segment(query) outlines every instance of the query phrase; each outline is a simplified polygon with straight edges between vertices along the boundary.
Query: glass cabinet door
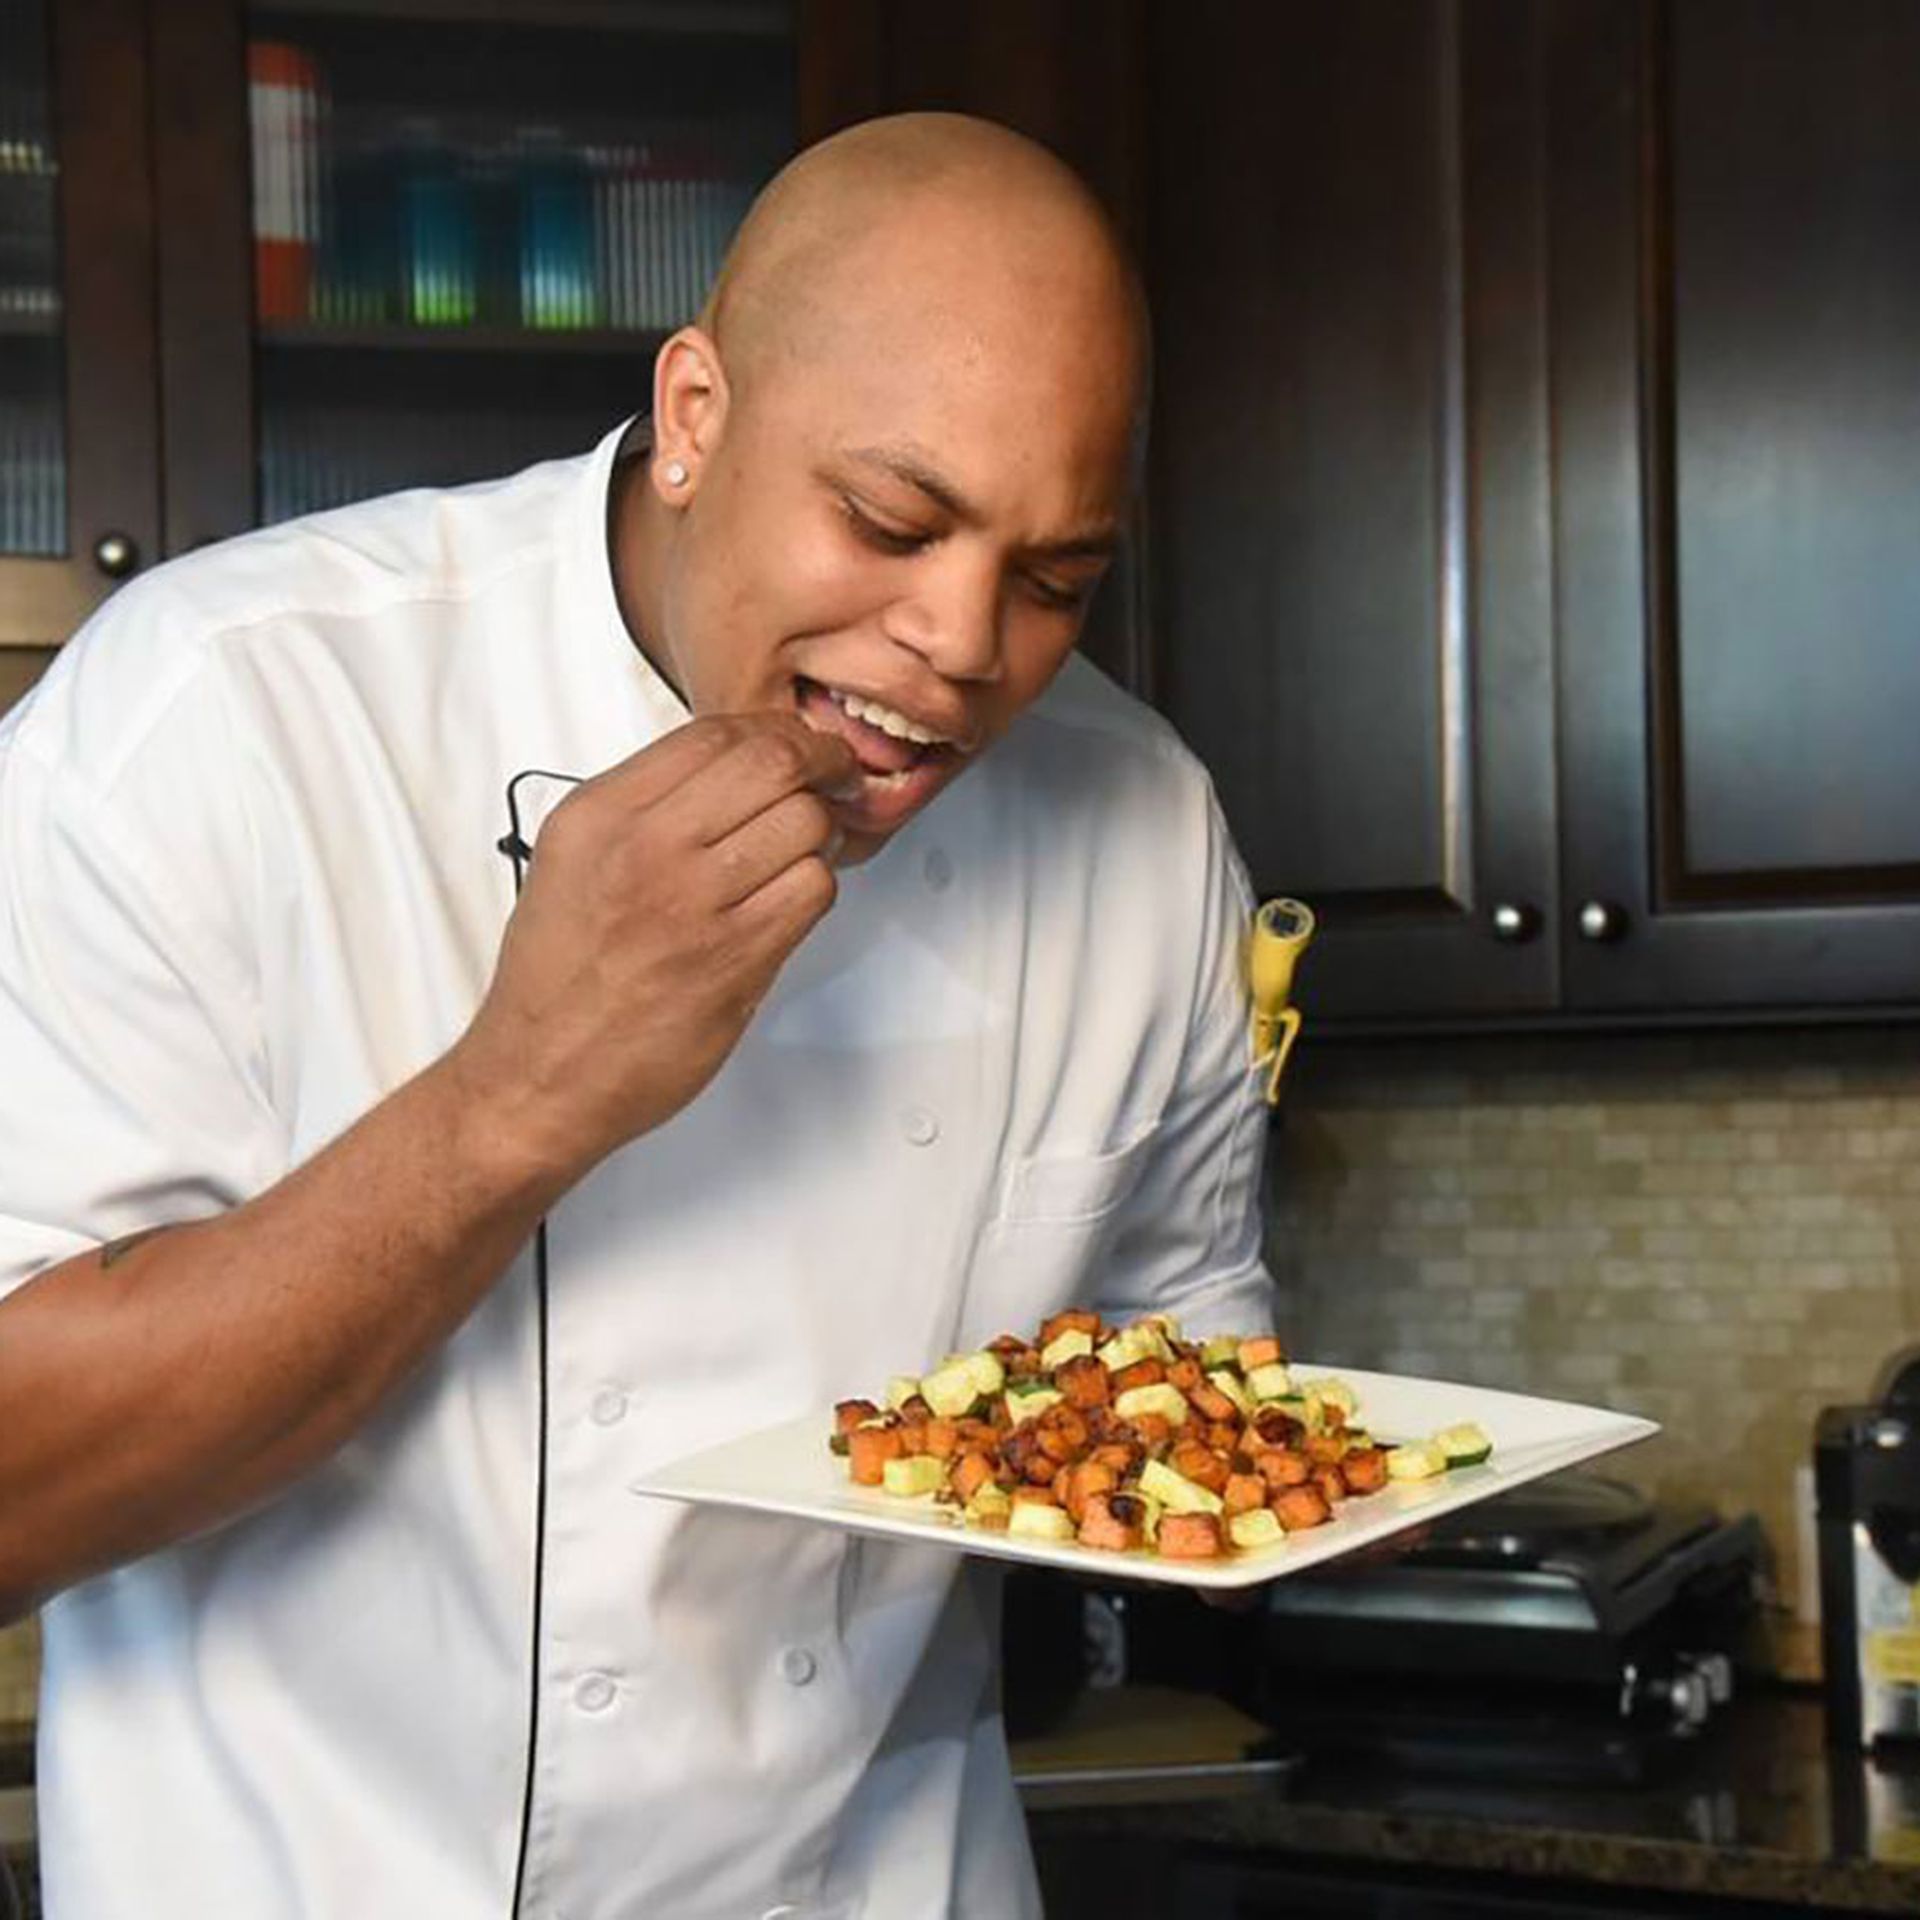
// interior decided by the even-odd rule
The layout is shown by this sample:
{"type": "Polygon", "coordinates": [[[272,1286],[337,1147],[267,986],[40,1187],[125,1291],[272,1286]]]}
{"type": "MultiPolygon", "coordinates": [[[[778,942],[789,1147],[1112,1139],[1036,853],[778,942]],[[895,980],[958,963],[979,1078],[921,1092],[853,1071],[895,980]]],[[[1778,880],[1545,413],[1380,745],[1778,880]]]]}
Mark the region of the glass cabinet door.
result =
{"type": "MultiPolygon", "coordinates": [[[[791,6],[769,0],[256,0],[242,10],[227,83],[238,86],[246,189],[234,209],[248,248],[224,321],[241,351],[203,359],[199,392],[174,404],[202,419],[249,421],[246,481],[169,471],[168,522],[185,543],[408,486],[452,484],[583,451],[619,419],[649,405],[653,351],[670,330],[693,317],[751,196],[797,145],[796,40],[791,6]]],[[[162,86],[204,84],[162,53],[162,86]]]]}
{"type": "Polygon", "coordinates": [[[117,583],[157,550],[158,486],[152,311],[152,220],[146,185],[144,11],[138,0],[0,0],[0,647],[55,645],[117,583]]]}

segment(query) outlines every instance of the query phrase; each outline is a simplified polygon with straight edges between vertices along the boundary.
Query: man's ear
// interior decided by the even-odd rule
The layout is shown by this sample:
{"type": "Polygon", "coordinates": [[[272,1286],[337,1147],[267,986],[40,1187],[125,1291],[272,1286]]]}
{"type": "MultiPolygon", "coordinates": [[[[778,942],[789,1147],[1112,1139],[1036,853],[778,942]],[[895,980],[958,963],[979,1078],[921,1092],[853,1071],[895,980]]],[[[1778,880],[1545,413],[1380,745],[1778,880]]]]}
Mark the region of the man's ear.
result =
{"type": "Polygon", "coordinates": [[[676,331],[660,349],[654,365],[653,450],[648,478],[659,497],[669,506],[685,505],[697,491],[704,467],[712,459],[723,437],[730,396],[724,368],[712,337],[691,324],[676,331]]]}

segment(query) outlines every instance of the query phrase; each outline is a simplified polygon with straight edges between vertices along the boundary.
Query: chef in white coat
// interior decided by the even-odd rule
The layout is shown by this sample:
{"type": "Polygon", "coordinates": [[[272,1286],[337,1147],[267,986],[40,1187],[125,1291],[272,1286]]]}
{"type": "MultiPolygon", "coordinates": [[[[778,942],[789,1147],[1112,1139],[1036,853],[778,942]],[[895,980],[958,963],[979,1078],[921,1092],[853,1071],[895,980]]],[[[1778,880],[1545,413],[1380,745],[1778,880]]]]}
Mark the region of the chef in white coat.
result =
{"type": "Polygon", "coordinates": [[[915,115],[857,127],[800,157],[757,203],[705,312],[658,354],[649,422],[499,484],[396,496],[264,531],[161,568],[116,595],[0,731],[0,1616],[45,1609],[39,1822],[51,1920],[932,1920],[1016,1920],[1039,1906],[996,1708],[991,1625],[957,1555],[637,1497],[635,1476],[692,1448],[800,1415],[1073,1302],[1176,1312],[1194,1332],[1268,1322],[1257,1199],[1262,1113],[1237,962],[1248,896],[1207,779],[1168,728],[1071,655],[1085,605],[1119,537],[1136,459],[1147,338],[1136,280],[1086,190],[1039,148],[979,121],[915,115]],[[532,846],[522,892],[499,842],[532,846]]]}

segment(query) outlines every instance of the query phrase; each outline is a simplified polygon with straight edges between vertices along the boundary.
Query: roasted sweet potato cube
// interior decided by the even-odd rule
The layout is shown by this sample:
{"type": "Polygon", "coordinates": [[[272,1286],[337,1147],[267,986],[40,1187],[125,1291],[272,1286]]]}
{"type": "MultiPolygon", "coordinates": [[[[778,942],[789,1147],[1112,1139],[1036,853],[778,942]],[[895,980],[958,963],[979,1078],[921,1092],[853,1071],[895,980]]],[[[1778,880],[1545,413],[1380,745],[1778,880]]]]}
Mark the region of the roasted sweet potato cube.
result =
{"type": "Polygon", "coordinates": [[[844,1434],[868,1420],[880,1417],[880,1409],[872,1402],[862,1399],[850,1399],[837,1402],[834,1409],[836,1433],[844,1434]]]}
{"type": "Polygon", "coordinates": [[[1170,1444],[1174,1430],[1169,1420],[1163,1415],[1148,1412],[1136,1415],[1131,1422],[1140,1444],[1149,1456],[1157,1458],[1164,1456],[1170,1444]]]}
{"type": "Polygon", "coordinates": [[[1336,1505],[1347,1497],[1348,1489],[1340,1465],[1324,1465],[1315,1469],[1311,1483],[1320,1490],[1330,1506],[1336,1505]]]}
{"type": "Polygon", "coordinates": [[[1256,1367],[1283,1361],[1285,1357],[1280,1341],[1274,1336],[1261,1336],[1240,1341],[1238,1359],[1243,1371],[1250,1372],[1256,1367]]]}
{"type": "Polygon", "coordinates": [[[1078,1521],[1078,1538],[1083,1544],[1100,1549],[1121,1552],[1133,1550],[1141,1544],[1144,1514],[1141,1502],[1127,1495],[1096,1493],[1088,1497],[1078,1521]]]}
{"type": "Polygon", "coordinates": [[[948,1460],[957,1452],[960,1444],[957,1423],[951,1418],[936,1416],[927,1422],[924,1431],[924,1450],[932,1456],[948,1460]]]}
{"type": "Polygon", "coordinates": [[[1168,1456],[1168,1465],[1187,1479],[1211,1491],[1218,1492],[1224,1487],[1229,1476],[1228,1461],[1199,1440],[1180,1440],[1173,1445],[1168,1456]]]}
{"type": "Polygon", "coordinates": [[[1304,1530],[1325,1523],[1331,1516],[1329,1505],[1320,1489],[1311,1485],[1298,1485],[1276,1492],[1269,1503],[1272,1510],[1287,1531],[1304,1530]]]}
{"type": "Polygon", "coordinates": [[[1026,1459],[1021,1470],[1026,1483],[1037,1486],[1048,1486],[1061,1470],[1064,1463],[1054,1458],[1042,1447],[1036,1447],[1026,1459]]]}
{"type": "Polygon", "coordinates": [[[955,1493],[963,1503],[970,1499],[978,1488],[994,1478],[994,1464],[983,1452],[968,1450],[958,1456],[950,1472],[950,1482],[955,1493]]]}
{"type": "Polygon", "coordinates": [[[1028,1484],[1017,1487],[1012,1491],[1011,1498],[1013,1504],[1028,1504],[1059,1505],[1058,1501],[1050,1486],[1028,1484]]]}
{"type": "Polygon", "coordinates": [[[1166,1380],[1191,1398],[1195,1389],[1204,1385],[1204,1376],[1197,1362],[1189,1358],[1179,1358],[1166,1368],[1166,1380]]]}
{"type": "Polygon", "coordinates": [[[851,1477],[857,1484],[878,1485],[883,1483],[885,1461],[902,1456],[903,1451],[902,1428],[859,1427],[847,1435],[851,1477]]]}
{"type": "Polygon", "coordinates": [[[1309,1460],[1316,1465],[1338,1464],[1348,1450],[1347,1443],[1339,1435],[1322,1433],[1309,1436],[1305,1443],[1304,1450],[1309,1460]]]}
{"type": "Polygon", "coordinates": [[[1237,1424],[1238,1410],[1226,1395],[1202,1379],[1192,1387],[1183,1389],[1194,1408],[1210,1422],[1220,1424],[1237,1424]]]}
{"type": "Polygon", "coordinates": [[[1091,1460],[1085,1460],[1062,1468],[1061,1475],[1054,1483],[1056,1495],[1078,1525],[1083,1517],[1087,1501],[1091,1496],[1114,1491],[1118,1485],[1118,1475],[1109,1467],[1091,1460]]]}
{"type": "Polygon", "coordinates": [[[1136,1442],[1110,1441],[1094,1447],[1089,1459],[1112,1468],[1118,1476],[1124,1478],[1136,1472],[1142,1461],[1144,1449],[1136,1442]]]}
{"type": "Polygon", "coordinates": [[[1210,1513],[1162,1515],[1158,1526],[1157,1545],[1162,1557],[1172,1559],[1197,1559],[1219,1557],[1222,1552],[1222,1537],[1219,1521],[1210,1513]]]}
{"type": "Polygon", "coordinates": [[[1234,1473],[1229,1475],[1221,1492],[1226,1512],[1231,1515],[1261,1507],[1267,1503],[1269,1490],[1264,1479],[1258,1473],[1234,1473]]]}
{"type": "Polygon", "coordinates": [[[1086,1309],[1066,1309],[1049,1317],[1042,1325],[1038,1344],[1043,1349],[1064,1332],[1077,1330],[1085,1332],[1099,1344],[1102,1327],[1100,1314],[1086,1309]]]}
{"type": "Polygon", "coordinates": [[[1204,1436],[1208,1444],[1216,1450],[1229,1455],[1239,1450],[1243,1442],[1243,1430],[1237,1420],[1230,1419],[1212,1422],[1207,1426],[1204,1436]]]}
{"type": "Polygon", "coordinates": [[[1104,1364],[1091,1354],[1074,1357],[1056,1370],[1053,1377],[1056,1387],[1064,1394],[1066,1403],[1082,1410],[1103,1408],[1110,1404],[1112,1389],[1110,1372],[1104,1364]]]}
{"type": "Polygon", "coordinates": [[[1270,1487],[1278,1490],[1305,1484],[1311,1477],[1312,1465],[1304,1454],[1289,1448],[1262,1449],[1256,1456],[1257,1469],[1270,1487]]]}
{"type": "Polygon", "coordinates": [[[1375,1447],[1355,1450],[1346,1455],[1341,1464],[1341,1471],[1350,1491],[1359,1495],[1376,1491],[1386,1484],[1388,1477],[1385,1449],[1375,1447]]]}
{"type": "Polygon", "coordinates": [[[1112,1388],[1116,1395],[1130,1391],[1137,1387],[1160,1383],[1166,1379],[1166,1366],[1156,1358],[1146,1357],[1112,1374],[1112,1388]]]}
{"type": "Polygon", "coordinates": [[[1087,1419],[1081,1412],[1064,1401],[1047,1407],[1038,1417],[1038,1426],[1043,1433],[1053,1433],[1065,1436],[1076,1450],[1083,1449],[1088,1443],[1090,1431],[1087,1419]]]}

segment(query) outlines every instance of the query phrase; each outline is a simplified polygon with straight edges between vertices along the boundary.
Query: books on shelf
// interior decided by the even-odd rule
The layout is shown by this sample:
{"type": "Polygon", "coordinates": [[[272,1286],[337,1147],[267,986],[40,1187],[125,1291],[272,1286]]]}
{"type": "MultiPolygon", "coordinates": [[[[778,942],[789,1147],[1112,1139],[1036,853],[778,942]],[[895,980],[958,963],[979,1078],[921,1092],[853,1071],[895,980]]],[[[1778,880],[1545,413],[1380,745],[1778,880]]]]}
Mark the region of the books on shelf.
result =
{"type": "Polygon", "coordinates": [[[378,326],[664,331],[694,318],[752,196],[765,135],[727,120],[687,120],[614,130],[490,122],[473,115],[380,115],[330,100],[313,57],[278,42],[254,42],[250,49],[258,316],[265,321],[378,326]]]}
{"type": "Polygon", "coordinates": [[[316,63],[304,50],[284,42],[255,40],[247,48],[256,315],[264,321],[304,319],[310,311],[314,254],[320,235],[321,81],[316,63]]]}
{"type": "Polygon", "coordinates": [[[62,310],[57,275],[57,170],[53,155],[39,133],[25,128],[24,103],[0,94],[0,317],[53,319],[62,310]]]}

